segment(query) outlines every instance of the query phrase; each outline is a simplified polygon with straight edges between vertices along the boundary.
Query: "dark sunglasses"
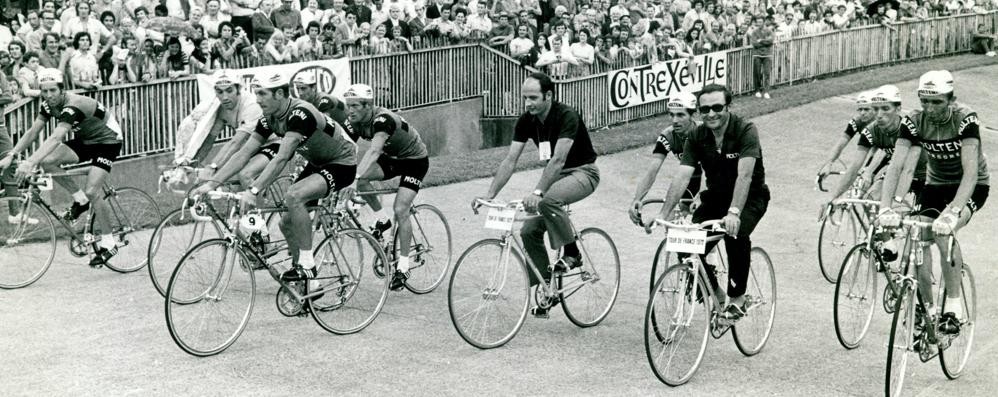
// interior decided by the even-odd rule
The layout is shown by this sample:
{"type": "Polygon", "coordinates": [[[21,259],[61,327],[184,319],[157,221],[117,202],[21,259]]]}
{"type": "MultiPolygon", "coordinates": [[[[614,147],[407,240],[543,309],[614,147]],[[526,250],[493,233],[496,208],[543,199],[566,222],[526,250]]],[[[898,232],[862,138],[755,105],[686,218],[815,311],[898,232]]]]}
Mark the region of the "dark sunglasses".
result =
{"type": "Polygon", "coordinates": [[[706,106],[700,106],[698,109],[699,112],[703,114],[708,114],[711,110],[715,112],[715,113],[719,113],[725,109],[727,105],[721,104],[714,104],[716,105],[706,106]]]}
{"type": "Polygon", "coordinates": [[[937,105],[941,105],[947,102],[943,99],[936,99],[920,98],[920,103],[924,105],[926,104],[937,105]]]}

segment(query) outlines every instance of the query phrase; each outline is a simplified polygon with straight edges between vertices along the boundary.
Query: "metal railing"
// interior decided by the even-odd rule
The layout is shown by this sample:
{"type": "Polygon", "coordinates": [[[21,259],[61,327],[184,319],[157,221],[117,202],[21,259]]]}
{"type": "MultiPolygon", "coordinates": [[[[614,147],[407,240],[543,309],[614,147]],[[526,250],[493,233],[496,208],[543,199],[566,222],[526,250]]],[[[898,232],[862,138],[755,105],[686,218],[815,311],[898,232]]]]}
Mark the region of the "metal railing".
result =
{"type": "MultiPolygon", "coordinates": [[[[370,84],[376,91],[376,104],[394,109],[407,109],[483,96],[483,117],[512,117],[521,113],[520,84],[533,68],[525,67],[505,53],[481,43],[470,43],[350,58],[351,78],[353,82],[370,84]]],[[[771,81],[773,85],[789,84],[846,71],[886,64],[969,51],[971,34],[981,22],[992,30],[998,20],[998,13],[992,12],[987,14],[970,14],[899,24],[892,29],[878,25],[795,38],[775,44],[771,81]]],[[[122,126],[125,139],[122,158],[172,151],[177,126],[198,102],[197,82],[191,77],[173,80],[163,79],[150,83],[112,86],[82,93],[96,98],[109,108],[122,126]]],[[[578,108],[589,128],[597,128],[657,115],[665,112],[665,100],[609,112],[607,71],[587,76],[556,80],[557,98],[578,108]]],[[[752,48],[746,47],[727,51],[728,84],[736,94],[754,91],[752,48]]],[[[16,141],[31,125],[39,110],[39,100],[23,99],[7,106],[4,112],[11,134],[16,141]]]]}

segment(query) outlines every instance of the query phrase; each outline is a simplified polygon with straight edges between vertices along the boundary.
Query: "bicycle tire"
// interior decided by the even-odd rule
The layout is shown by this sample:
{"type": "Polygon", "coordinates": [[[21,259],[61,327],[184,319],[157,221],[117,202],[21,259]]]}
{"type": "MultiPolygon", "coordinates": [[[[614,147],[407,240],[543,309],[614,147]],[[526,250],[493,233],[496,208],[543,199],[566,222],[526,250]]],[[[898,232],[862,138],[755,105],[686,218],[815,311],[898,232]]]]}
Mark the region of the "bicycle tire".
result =
{"type": "Polygon", "coordinates": [[[745,316],[732,327],[732,335],[736,345],[741,353],[746,356],[752,356],[759,353],[767,343],[772,331],[777,303],[777,289],[775,273],[771,260],[765,250],[759,247],[753,247],[750,252],[750,266],[745,295],[747,299],[753,297],[760,299],[756,304],[750,305],[745,316]]]}
{"type": "MultiPolygon", "coordinates": [[[[530,288],[526,265],[522,254],[514,248],[510,247],[508,256],[503,262],[504,242],[497,239],[485,239],[475,243],[463,252],[456,263],[450,277],[448,288],[448,309],[452,323],[460,336],[468,343],[480,349],[489,349],[502,346],[509,342],[521,328],[528,312],[530,288]],[[485,334],[489,331],[484,329],[480,331],[471,329],[478,321],[485,305],[495,306],[497,301],[510,303],[506,309],[507,315],[503,315],[502,310],[494,310],[506,322],[500,330],[493,332],[496,336],[487,338],[485,334]]],[[[487,323],[493,309],[488,311],[482,324],[487,323]]]]}
{"type": "Polygon", "coordinates": [[[841,266],[836,285],[833,306],[833,320],[837,339],[844,348],[850,350],[858,347],[869,328],[879,297],[877,293],[877,276],[875,259],[866,243],[861,243],[852,248],[841,266]],[[859,321],[858,326],[848,326],[848,320],[855,319],[859,321]],[[853,311],[846,310],[850,306],[854,307],[853,311]],[[855,331],[854,335],[849,331],[855,331]]]}
{"type": "Polygon", "coordinates": [[[706,285],[702,279],[697,278],[696,291],[693,290],[694,270],[691,266],[679,264],[670,267],[658,278],[647,303],[644,324],[644,340],[646,356],[653,372],[659,380],[667,385],[675,387],[687,383],[694,375],[702,362],[709,340],[711,313],[708,302],[702,298],[706,285]],[[688,357],[688,364],[677,368],[678,374],[673,375],[671,370],[678,353],[679,358],[688,357]],[[661,324],[653,319],[668,319],[668,328],[665,333],[661,324]],[[665,357],[667,352],[668,357],[664,364],[660,366],[661,358],[665,357]],[[682,347],[684,354],[679,354],[682,347]]]}
{"type": "MultiPolygon", "coordinates": [[[[412,241],[410,245],[410,263],[409,274],[404,284],[405,288],[414,294],[425,294],[433,291],[442,283],[450,266],[452,255],[452,237],[450,227],[443,213],[434,206],[427,204],[421,204],[413,207],[411,211],[412,241]],[[442,235],[446,236],[446,244],[430,244],[430,236],[442,235]],[[431,218],[439,219],[439,223],[430,220],[431,218]]],[[[397,250],[399,246],[397,232],[393,246],[397,250]]],[[[398,252],[394,257],[398,258],[398,252]]]]}
{"type": "Polygon", "coordinates": [[[822,222],[819,233],[818,246],[818,261],[820,273],[828,283],[834,284],[839,269],[833,267],[841,265],[847,251],[859,242],[858,222],[850,211],[844,211],[833,205],[822,222]],[[841,227],[848,227],[847,234],[841,231],[841,227]],[[827,248],[825,243],[830,244],[827,248]],[[841,255],[837,254],[841,251],[841,255]]]}
{"type": "Polygon", "coordinates": [[[306,300],[313,318],[324,330],[339,335],[351,334],[361,331],[373,322],[382,310],[387,299],[391,278],[374,276],[373,269],[380,263],[387,263],[388,259],[377,241],[370,233],[357,229],[344,229],[326,237],[316,248],[315,258],[318,269],[318,282],[326,284],[319,287],[326,291],[321,297],[306,300]],[[356,257],[346,252],[355,247],[357,248],[356,257]],[[361,289],[361,285],[367,288],[361,289]]]}
{"type": "Polygon", "coordinates": [[[14,207],[20,208],[22,223],[14,224],[4,221],[0,221],[0,289],[15,289],[27,287],[41,278],[51,266],[56,253],[58,244],[55,226],[51,216],[32,200],[25,200],[20,196],[0,197],[0,208],[7,209],[14,207]],[[36,218],[37,224],[31,224],[25,221],[36,218]]]}
{"type": "Polygon", "coordinates": [[[223,231],[215,222],[211,222],[212,227],[209,229],[205,222],[199,222],[190,218],[188,208],[178,208],[165,216],[156,228],[151,236],[147,251],[147,268],[152,284],[159,294],[165,298],[169,279],[183,255],[195,245],[205,240],[223,237],[223,231]],[[214,230],[216,234],[209,236],[209,230],[214,230]],[[168,246],[167,250],[162,248],[168,246]]]}
{"type": "Polygon", "coordinates": [[[577,277],[585,283],[571,292],[562,292],[560,297],[562,309],[570,321],[577,326],[584,328],[597,325],[605,319],[612,309],[619,293],[620,277],[620,263],[618,251],[613,241],[607,233],[600,229],[592,227],[581,230],[579,234],[578,245],[583,256],[583,265],[579,268],[559,273],[558,280],[559,289],[577,277]],[[584,312],[581,308],[594,308],[593,313],[584,312]],[[600,240],[604,241],[602,245],[596,242],[600,240]],[[585,303],[577,304],[582,299],[585,303]]]}
{"type": "Polygon", "coordinates": [[[154,199],[147,193],[139,189],[131,187],[114,188],[114,194],[106,198],[107,202],[106,208],[111,208],[111,214],[110,218],[116,241],[120,239],[117,255],[106,262],[104,266],[118,273],[129,273],[137,271],[146,266],[149,242],[153,233],[163,218],[163,214],[154,199]],[[126,229],[131,231],[122,233],[117,231],[126,229]],[[136,261],[135,257],[142,258],[136,261]]]}
{"type": "Polygon", "coordinates": [[[913,351],[915,315],[915,294],[916,288],[909,280],[903,283],[901,297],[897,300],[892,321],[891,332],[887,345],[888,349],[886,370],[885,389],[885,395],[889,397],[901,396],[904,382],[908,368],[909,358],[913,355],[908,352],[913,351]]]}
{"type": "Polygon", "coordinates": [[[251,316],[255,300],[255,278],[251,263],[239,246],[226,239],[212,239],[200,243],[190,250],[181,260],[171,277],[164,302],[167,327],[171,337],[179,348],[191,355],[202,357],[218,354],[233,344],[245,329],[251,316]],[[223,325],[213,326],[205,324],[210,318],[228,311],[224,308],[215,308],[223,303],[222,295],[226,304],[230,301],[235,302],[237,321],[222,321],[223,325]],[[201,343],[194,342],[195,337],[202,336],[211,333],[219,333],[219,339],[201,343]],[[193,313],[191,323],[202,321],[194,327],[186,326],[188,322],[183,320],[189,313],[193,313]],[[221,256],[212,254],[209,250],[221,251],[221,256]],[[187,335],[187,329],[196,328],[192,335],[187,335]],[[245,310],[239,302],[245,300],[245,310]],[[199,281],[200,276],[207,276],[199,281]]]}
{"type": "MultiPolygon", "coordinates": [[[[951,343],[949,347],[940,351],[939,357],[942,370],[949,380],[954,380],[960,377],[968,361],[973,346],[977,309],[976,286],[973,275],[968,265],[964,263],[962,270],[962,298],[964,313],[964,318],[961,324],[960,333],[951,343]],[[950,358],[955,358],[956,362],[950,363],[946,362],[950,358]],[[956,354],[946,354],[951,351],[956,354]]],[[[943,312],[945,312],[945,299],[943,299],[943,312]]]]}

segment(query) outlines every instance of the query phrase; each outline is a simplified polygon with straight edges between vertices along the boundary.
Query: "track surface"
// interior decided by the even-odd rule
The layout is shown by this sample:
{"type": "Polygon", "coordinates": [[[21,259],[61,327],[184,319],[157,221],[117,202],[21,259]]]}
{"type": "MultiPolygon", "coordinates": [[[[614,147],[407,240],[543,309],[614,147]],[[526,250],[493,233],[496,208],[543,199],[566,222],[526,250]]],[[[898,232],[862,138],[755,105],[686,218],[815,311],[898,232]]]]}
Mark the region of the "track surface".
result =
{"type": "MultiPolygon", "coordinates": [[[[828,197],[811,189],[816,167],[854,110],[849,100],[838,96],[754,119],[761,132],[768,182],[774,196],[767,214],[754,235],[754,243],[769,250],[777,272],[779,299],[775,328],[766,349],[756,357],[743,358],[729,337],[711,341],[703,365],[690,383],[674,390],[658,382],[651,372],[644,354],[642,327],[651,258],[661,235],[648,236],[628,222],[625,211],[652,147],[601,157],[602,182],[594,196],[572,207],[576,226],[596,225],[610,232],[622,258],[621,291],[615,308],[600,326],[578,330],[556,309],[548,321],[530,317],[518,336],[503,348],[482,352],[466,344],[454,331],[447,312],[445,284],[429,296],[392,292],[381,316],[366,330],[350,337],[324,333],[311,319],[286,319],[273,306],[276,284],[259,272],[257,302],[250,324],[239,340],[221,355],[201,360],[187,355],[175,346],[166,329],[161,298],[154,292],[145,271],[127,275],[88,270],[84,261],[70,257],[61,243],[55,264],[41,280],[26,289],[0,292],[0,381],[5,395],[284,395],[293,393],[462,395],[559,394],[614,395],[676,394],[681,395],[882,395],[889,316],[877,310],[872,329],[860,348],[847,352],[835,341],[831,309],[834,287],[821,278],[816,263],[817,209],[828,197]]],[[[936,360],[918,363],[905,388],[912,395],[987,396],[998,384],[996,286],[998,274],[990,248],[994,246],[998,203],[994,196],[960,237],[977,277],[979,313],[975,347],[967,372],[958,381],[946,381],[936,360]]],[[[484,218],[473,216],[467,206],[473,196],[487,190],[488,179],[424,190],[418,200],[435,204],[447,214],[454,234],[454,260],[469,244],[493,234],[481,228],[484,218]]],[[[979,111],[983,124],[997,127],[998,66],[957,72],[958,99],[979,111]]],[[[530,191],[540,172],[536,170],[516,175],[500,198],[521,198],[530,191]]],[[[998,132],[982,132],[993,175],[998,177],[998,132]]],[[[913,81],[900,83],[907,109],[916,104],[913,81]]],[[[651,195],[662,195],[667,184],[668,165],[651,195]]]]}

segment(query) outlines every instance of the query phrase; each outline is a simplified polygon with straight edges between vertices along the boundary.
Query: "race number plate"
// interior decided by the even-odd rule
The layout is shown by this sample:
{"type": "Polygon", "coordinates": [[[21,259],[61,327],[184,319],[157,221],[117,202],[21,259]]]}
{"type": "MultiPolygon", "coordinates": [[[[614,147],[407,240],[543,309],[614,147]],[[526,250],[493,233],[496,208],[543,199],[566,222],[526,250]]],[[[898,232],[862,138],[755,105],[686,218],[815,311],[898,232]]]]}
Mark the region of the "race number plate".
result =
{"type": "Polygon", "coordinates": [[[487,214],[485,225],[485,228],[503,231],[512,231],[516,210],[511,208],[505,208],[501,209],[497,208],[490,208],[487,214]]]}
{"type": "Polygon", "coordinates": [[[692,230],[670,229],[666,237],[666,250],[670,252],[697,254],[704,254],[706,245],[707,233],[705,230],[692,230]]]}
{"type": "Polygon", "coordinates": [[[38,187],[40,191],[49,191],[53,190],[53,181],[51,177],[43,177],[38,179],[39,184],[38,187]]]}

